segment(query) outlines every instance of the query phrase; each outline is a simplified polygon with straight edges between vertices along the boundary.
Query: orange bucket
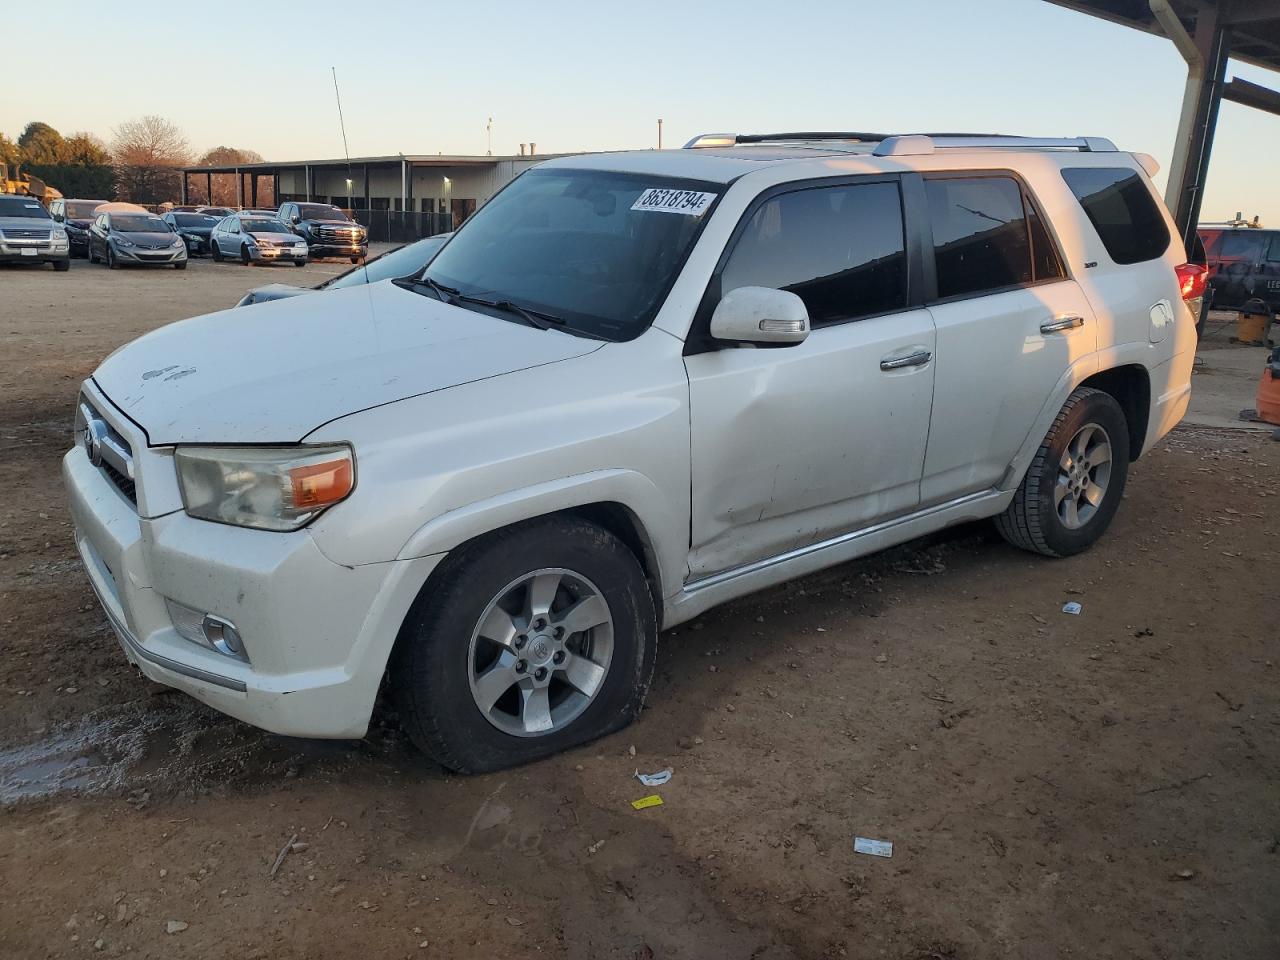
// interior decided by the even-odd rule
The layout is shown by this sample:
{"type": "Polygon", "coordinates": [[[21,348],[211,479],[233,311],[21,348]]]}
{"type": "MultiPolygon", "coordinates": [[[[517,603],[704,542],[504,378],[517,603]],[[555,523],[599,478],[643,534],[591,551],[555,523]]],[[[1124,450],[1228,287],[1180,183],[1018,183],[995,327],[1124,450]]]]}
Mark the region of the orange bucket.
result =
{"type": "Polygon", "coordinates": [[[1236,323],[1236,339],[1239,343],[1253,345],[1260,345],[1265,342],[1271,319],[1270,311],[1263,309],[1258,309],[1247,305],[1237,316],[1236,323]]]}

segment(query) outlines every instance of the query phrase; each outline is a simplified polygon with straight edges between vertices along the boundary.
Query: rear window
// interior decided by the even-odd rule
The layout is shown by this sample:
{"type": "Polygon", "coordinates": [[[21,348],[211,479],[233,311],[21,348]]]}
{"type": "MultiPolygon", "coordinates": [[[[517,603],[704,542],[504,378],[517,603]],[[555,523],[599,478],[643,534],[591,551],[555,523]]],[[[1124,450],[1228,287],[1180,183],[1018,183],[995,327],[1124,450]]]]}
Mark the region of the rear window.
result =
{"type": "Polygon", "coordinates": [[[1062,170],[1063,178],[1078,200],[1114,262],[1123,265],[1145,262],[1162,256],[1170,245],[1170,234],[1159,207],[1139,174],[1128,168],[1069,167],[1062,170]]]}

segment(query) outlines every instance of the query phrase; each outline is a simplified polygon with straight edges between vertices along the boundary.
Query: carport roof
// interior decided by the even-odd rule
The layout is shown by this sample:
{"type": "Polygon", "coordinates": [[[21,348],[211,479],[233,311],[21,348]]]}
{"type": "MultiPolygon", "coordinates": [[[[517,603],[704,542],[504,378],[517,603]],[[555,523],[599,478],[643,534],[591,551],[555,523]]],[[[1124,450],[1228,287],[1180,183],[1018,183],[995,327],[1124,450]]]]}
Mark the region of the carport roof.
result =
{"type": "MultiPolygon", "coordinates": [[[[1190,34],[1193,30],[1200,10],[1216,10],[1219,24],[1230,30],[1230,56],[1237,60],[1270,69],[1280,71],[1280,0],[1170,0],[1170,4],[1190,34]]],[[[1057,5],[1157,35],[1164,35],[1146,0],[1047,0],[1057,5]]]]}
{"type": "Polygon", "coordinates": [[[549,154],[502,156],[452,155],[405,155],[397,155],[344,158],[334,158],[288,161],[270,161],[236,164],[198,165],[180,168],[187,173],[227,173],[260,171],[269,172],[284,168],[319,167],[350,167],[381,164],[398,164],[403,160],[418,166],[491,166],[503,160],[542,160],[559,155],[549,154]]]}

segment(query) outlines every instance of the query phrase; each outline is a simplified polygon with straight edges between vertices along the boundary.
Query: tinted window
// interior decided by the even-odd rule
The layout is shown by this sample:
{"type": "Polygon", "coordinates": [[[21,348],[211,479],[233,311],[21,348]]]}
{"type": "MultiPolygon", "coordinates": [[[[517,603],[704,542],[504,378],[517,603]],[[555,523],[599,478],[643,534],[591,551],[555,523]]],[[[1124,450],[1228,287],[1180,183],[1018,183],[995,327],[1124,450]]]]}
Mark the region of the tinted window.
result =
{"type": "Polygon", "coordinates": [[[1260,259],[1266,246],[1267,235],[1251,230],[1246,229],[1227,232],[1223,234],[1219,250],[1219,257],[1255,261],[1260,259]]]}
{"type": "Polygon", "coordinates": [[[927,181],[929,208],[933,234],[939,299],[1028,283],[1033,279],[1030,243],[1020,187],[1016,181],[1002,176],[970,179],[940,179],[927,181]]]}
{"type": "Polygon", "coordinates": [[[170,228],[166,222],[158,217],[142,214],[135,215],[115,215],[110,222],[114,230],[121,232],[169,232],[170,228]]]}
{"type": "Polygon", "coordinates": [[[1033,279],[1038,282],[1044,280],[1065,278],[1065,271],[1056,247],[1050,236],[1038,211],[1033,204],[1024,200],[1032,246],[1032,255],[1033,279]]]}
{"type": "Polygon", "coordinates": [[[28,218],[39,219],[50,219],[49,214],[39,202],[25,197],[12,196],[14,197],[0,197],[0,217],[28,218]]]}
{"type": "Polygon", "coordinates": [[[1280,233],[1271,235],[1271,240],[1268,257],[1269,262],[1280,262],[1280,233]]]}
{"type": "Polygon", "coordinates": [[[900,194],[896,183],[874,183],[808,189],[780,195],[763,202],[745,226],[721,275],[721,295],[742,286],[761,286],[788,291],[802,297],[814,325],[885,312],[905,307],[907,293],[905,248],[900,194]]]}
{"type": "Polygon", "coordinates": [[[1067,168],[1062,171],[1064,179],[1079,201],[1113,261],[1119,264],[1133,264],[1157,258],[1164,254],[1170,244],[1170,235],[1160,209],[1138,172],[1124,168],[1067,168]]]}
{"type": "Polygon", "coordinates": [[[310,220],[330,220],[347,221],[347,216],[335,206],[316,204],[304,204],[298,206],[302,218],[310,220]]]}

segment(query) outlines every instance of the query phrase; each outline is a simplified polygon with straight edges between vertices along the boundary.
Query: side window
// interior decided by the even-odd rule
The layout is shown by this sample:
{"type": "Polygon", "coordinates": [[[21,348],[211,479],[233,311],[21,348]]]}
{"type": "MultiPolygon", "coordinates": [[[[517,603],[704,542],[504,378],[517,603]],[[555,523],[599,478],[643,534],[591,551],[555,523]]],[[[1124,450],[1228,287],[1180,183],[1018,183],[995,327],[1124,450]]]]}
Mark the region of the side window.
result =
{"type": "Polygon", "coordinates": [[[1268,261],[1273,263],[1280,262],[1280,233],[1272,233],[1268,256],[1268,261]]]}
{"type": "Polygon", "coordinates": [[[1250,229],[1246,228],[1224,233],[1220,248],[1219,255],[1226,258],[1239,259],[1253,262],[1261,259],[1266,246],[1266,235],[1250,229]]]}
{"type": "Polygon", "coordinates": [[[721,274],[721,295],[742,286],[762,286],[789,291],[801,297],[815,326],[901,309],[907,302],[907,273],[901,195],[896,181],[804,189],[770,198],[759,207],[745,226],[721,274]]]}
{"type": "Polygon", "coordinates": [[[1171,237],[1163,216],[1143,179],[1136,171],[1126,168],[1067,167],[1062,170],[1062,175],[1097,232],[1112,261],[1122,265],[1140,263],[1161,257],[1169,247],[1171,237]]]}
{"type": "Polygon", "coordinates": [[[926,181],[930,219],[932,227],[939,299],[1028,284],[1033,279],[1031,244],[1019,183],[1009,177],[983,177],[970,179],[932,179],[926,181]]]}
{"type": "Polygon", "coordinates": [[[1031,240],[1032,256],[1033,280],[1037,282],[1056,279],[1065,279],[1065,270],[1055,243],[1050,236],[1042,218],[1034,203],[1024,196],[1024,203],[1031,240]]]}

